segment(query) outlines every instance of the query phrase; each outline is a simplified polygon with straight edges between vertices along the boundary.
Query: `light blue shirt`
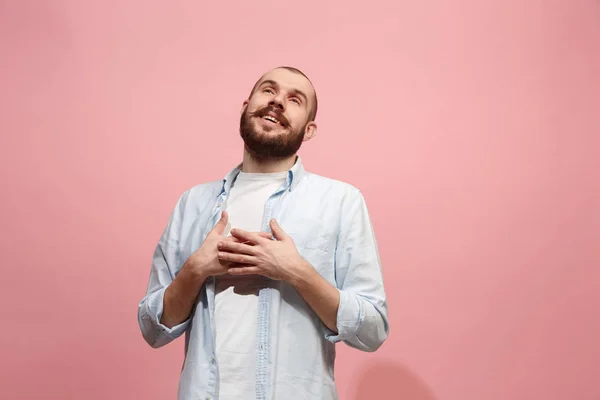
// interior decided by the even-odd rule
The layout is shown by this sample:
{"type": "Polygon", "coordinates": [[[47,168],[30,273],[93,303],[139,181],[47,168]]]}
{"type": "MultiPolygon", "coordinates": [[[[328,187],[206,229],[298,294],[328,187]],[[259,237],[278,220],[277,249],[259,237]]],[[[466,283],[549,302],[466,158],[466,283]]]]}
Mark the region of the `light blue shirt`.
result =
{"type": "MultiPolygon", "coordinates": [[[[271,195],[266,203],[262,229],[270,233],[269,220],[274,217],[286,233],[291,236],[300,254],[330,283],[339,290],[340,301],[337,317],[337,334],[328,329],[291,285],[277,280],[259,292],[258,332],[240,332],[246,335],[256,335],[256,400],[338,399],[334,376],[335,344],[341,341],[354,348],[368,352],[377,351],[389,334],[388,311],[377,244],[364,198],[360,191],[350,184],[306,172],[299,156],[281,188],[271,195]]],[[[214,312],[215,302],[215,279],[210,277],[204,284],[188,319],[179,325],[169,328],[160,323],[165,290],[176,276],[187,258],[197,250],[218,220],[232,184],[241,169],[241,163],[222,180],[196,185],[181,195],[154,252],[147,292],[139,304],[138,321],[144,338],[154,349],[164,346],[185,333],[185,357],[179,383],[178,400],[217,400],[219,396],[219,366],[215,356],[214,312]]]]}

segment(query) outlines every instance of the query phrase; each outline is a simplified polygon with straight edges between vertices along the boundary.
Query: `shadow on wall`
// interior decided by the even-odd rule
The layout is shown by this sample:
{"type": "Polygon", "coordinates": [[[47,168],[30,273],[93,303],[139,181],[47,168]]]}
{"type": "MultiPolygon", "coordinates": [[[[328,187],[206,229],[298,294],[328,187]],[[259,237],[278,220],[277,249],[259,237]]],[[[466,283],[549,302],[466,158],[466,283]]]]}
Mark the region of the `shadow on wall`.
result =
{"type": "Polygon", "coordinates": [[[386,362],[369,365],[357,378],[355,394],[352,400],[370,400],[374,399],[381,400],[438,400],[433,393],[429,386],[412,371],[408,368],[398,363],[386,362]]]}

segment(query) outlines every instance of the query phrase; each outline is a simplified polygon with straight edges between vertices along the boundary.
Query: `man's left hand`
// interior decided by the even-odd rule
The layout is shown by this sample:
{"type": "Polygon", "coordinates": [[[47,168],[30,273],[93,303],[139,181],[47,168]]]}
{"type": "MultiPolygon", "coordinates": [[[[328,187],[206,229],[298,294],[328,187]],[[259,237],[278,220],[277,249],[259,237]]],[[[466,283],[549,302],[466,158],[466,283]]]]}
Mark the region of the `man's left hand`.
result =
{"type": "Polygon", "coordinates": [[[218,245],[218,259],[229,262],[236,266],[230,268],[228,273],[232,275],[245,275],[258,274],[274,280],[282,280],[292,283],[296,280],[301,279],[310,266],[299,254],[292,238],[281,228],[277,222],[273,219],[270,224],[275,241],[262,237],[255,233],[233,228],[230,234],[241,242],[221,241],[218,245]]]}

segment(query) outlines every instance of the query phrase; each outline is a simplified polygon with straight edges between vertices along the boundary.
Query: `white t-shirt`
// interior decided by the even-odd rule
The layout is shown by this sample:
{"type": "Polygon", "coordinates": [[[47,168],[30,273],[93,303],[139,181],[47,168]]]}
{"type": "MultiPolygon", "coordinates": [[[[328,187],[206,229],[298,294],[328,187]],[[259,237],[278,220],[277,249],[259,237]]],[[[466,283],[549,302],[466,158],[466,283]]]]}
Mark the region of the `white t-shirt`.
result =
{"type": "MultiPolygon", "coordinates": [[[[258,296],[258,289],[267,285],[267,279],[258,275],[250,276],[236,276],[225,275],[217,277],[216,284],[215,313],[216,353],[220,377],[219,400],[234,400],[255,399],[256,347],[258,296]]],[[[273,173],[248,173],[240,172],[231,190],[225,206],[230,220],[223,235],[228,236],[232,227],[252,232],[262,231],[265,205],[266,201],[285,181],[287,172],[273,173]]]]}

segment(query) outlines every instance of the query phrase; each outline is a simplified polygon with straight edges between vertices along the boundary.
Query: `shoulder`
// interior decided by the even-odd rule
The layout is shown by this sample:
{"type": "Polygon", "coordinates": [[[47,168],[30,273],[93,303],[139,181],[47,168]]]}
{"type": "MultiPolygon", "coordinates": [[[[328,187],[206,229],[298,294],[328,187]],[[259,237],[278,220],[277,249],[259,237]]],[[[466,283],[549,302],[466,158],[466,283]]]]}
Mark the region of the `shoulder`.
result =
{"type": "Polygon", "coordinates": [[[180,195],[178,201],[178,205],[183,208],[185,208],[187,204],[201,203],[205,203],[207,199],[216,198],[222,190],[223,184],[223,180],[208,181],[210,182],[199,183],[186,189],[180,195]]]}
{"type": "Polygon", "coordinates": [[[189,194],[189,196],[203,196],[208,194],[212,195],[216,193],[217,194],[222,190],[223,186],[223,180],[221,179],[219,180],[215,180],[203,183],[196,184],[195,186],[190,187],[187,191],[189,194]]]}
{"type": "Polygon", "coordinates": [[[306,173],[303,184],[304,188],[303,195],[319,203],[321,207],[328,208],[330,211],[335,210],[341,214],[354,213],[359,209],[366,206],[366,201],[361,189],[351,183],[341,180],[328,177],[313,173],[306,173]]]}
{"type": "Polygon", "coordinates": [[[362,197],[362,193],[360,189],[353,184],[348,182],[310,172],[306,172],[305,179],[308,190],[326,192],[330,195],[345,198],[353,198],[362,197]]]}

